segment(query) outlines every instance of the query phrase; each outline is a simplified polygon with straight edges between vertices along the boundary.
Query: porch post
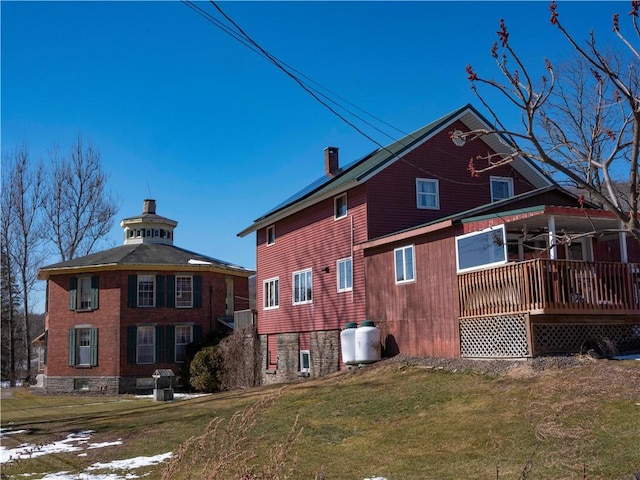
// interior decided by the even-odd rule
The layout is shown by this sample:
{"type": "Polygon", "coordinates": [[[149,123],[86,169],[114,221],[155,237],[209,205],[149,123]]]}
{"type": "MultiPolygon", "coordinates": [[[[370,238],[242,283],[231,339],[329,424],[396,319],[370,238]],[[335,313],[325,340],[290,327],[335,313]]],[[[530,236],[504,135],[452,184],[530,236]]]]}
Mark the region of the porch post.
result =
{"type": "MultiPolygon", "coordinates": [[[[621,263],[628,263],[628,256],[627,245],[626,236],[625,232],[621,231],[619,234],[620,248],[620,259],[621,263]]],[[[621,221],[621,228],[624,228],[624,226],[621,221]]]]}
{"type": "Polygon", "coordinates": [[[549,245],[551,246],[550,251],[550,259],[555,260],[557,259],[558,255],[557,255],[556,234],[555,216],[551,215],[548,219],[548,235],[549,245]]]}

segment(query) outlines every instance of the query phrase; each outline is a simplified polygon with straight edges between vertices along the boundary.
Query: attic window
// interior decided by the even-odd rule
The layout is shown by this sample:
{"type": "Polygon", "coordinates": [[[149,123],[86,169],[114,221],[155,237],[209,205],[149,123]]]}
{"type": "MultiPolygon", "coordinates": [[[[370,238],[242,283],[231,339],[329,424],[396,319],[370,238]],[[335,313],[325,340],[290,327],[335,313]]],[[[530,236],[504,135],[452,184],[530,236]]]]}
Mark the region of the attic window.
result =
{"type": "Polygon", "coordinates": [[[347,194],[345,193],[334,198],[334,218],[337,219],[345,217],[347,214],[347,194]]]}
{"type": "Polygon", "coordinates": [[[266,241],[267,245],[273,245],[275,242],[275,225],[272,225],[266,228],[266,241]]]}

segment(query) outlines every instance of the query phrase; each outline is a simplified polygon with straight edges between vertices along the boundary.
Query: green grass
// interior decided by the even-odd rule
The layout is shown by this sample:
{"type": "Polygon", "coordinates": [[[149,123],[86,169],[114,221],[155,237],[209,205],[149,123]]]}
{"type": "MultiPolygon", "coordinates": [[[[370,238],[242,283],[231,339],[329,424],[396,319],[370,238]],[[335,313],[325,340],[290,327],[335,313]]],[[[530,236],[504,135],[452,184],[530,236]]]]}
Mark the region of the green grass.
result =
{"type": "MultiPolygon", "coordinates": [[[[8,447],[22,443],[44,443],[63,438],[73,430],[96,430],[91,442],[122,440],[123,445],[88,451],[85,458],[73,453],[50,455],[3,466],[3,475],[63,471],[80,472],[93,463],[178,451],[179,446],[188,439],[203,434],[209,422],[218,417],[227,421],[232,415],[265,398],[273,399],[253,412],[237,416],[255,422],[237,432],[235,447],[220,427],[202,438],[204,445],[199,454],[184,452],[172,479],[206,477],[189,466],[233,449],[235,464],[254,466],[254,478],[279,478],[264,474],[264,467],[278,453],[287,454],[287,467],[294,467],[290,478],[356,480],[379,475],[390,480],[435,479],[520,479],[529,461],[526,479],[582,479],[585,467],[588,479],[627,480],[640,469],[640,362],[585,361],[580,366],[532,374],[523,367],[512,374],[494,377],[471,373],[456,373],[386,362],[367,368],[285,386],[275,386],[231,392],[170,403],[159,403],[127,396],[115,397],[39,396],[18,389],[13,399],[2,400],[2,428],[31,429],[29,434],[3,437],[3,446],[8,447]],[[300,438],[286,440],[297,417],[300,438]]],[[[160,478],[164,465],[135,471],[139,475],[150,472],[150,478],[160,478]]],[[[206,478],[230,478],[208,473],[206,478]]]]}

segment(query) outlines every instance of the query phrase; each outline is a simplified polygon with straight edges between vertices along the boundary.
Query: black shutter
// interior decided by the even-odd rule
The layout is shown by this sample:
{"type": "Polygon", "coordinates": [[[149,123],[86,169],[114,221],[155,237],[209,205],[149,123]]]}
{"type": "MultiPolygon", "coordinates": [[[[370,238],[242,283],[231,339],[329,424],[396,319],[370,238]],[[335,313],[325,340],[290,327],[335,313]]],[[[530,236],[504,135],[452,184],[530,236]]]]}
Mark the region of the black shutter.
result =
{"type": "Polygon", "coordinates": [[[156,299],[155,300],[155,305],[157,308],[161,308],[165,306],[165,277],[162,275],[156,275],[156,282],[155,286],[156,290],[155,295],[156,299]]]}
{"type": "Polygon", "coordinates": [[[175,363],[175,325],[170,325],[166,327],[166,359],[167,363],[175,363]]]}
{"type": "Polygon", "coordinates": [[[137,326],[127,326],[127,363],[132,365],[136,364],[137,356],[137,326]]]}
{"type": "Polygon", "coordinates": [[[156,326],[155,329],[155,363],[164,363],[164,326],[156,326]]]}
{"type": "MultiPolygon", "coordinates": [[[[137,275],[128,275],[128,295],[127,304],[129,308],[137,308],[137,275]]],[[[135,362],[135,356],[134,358],[134,364],[135,362]]]]}
{"type": "Polygon", "coordinates": [[[194,308],[202,308],[202,276],[193,276],[193,284],[194,308]]]}
{"type": "Polygon", "coordinates": [[[175,308],[175,275],[168,275],[166,278],[167,282],[166,293],[166,306],[169,308],[175,308]]]}
{"type": "Polygon", "coordinates": [[[193,326],[193,337],[192,341],[195,343],[200,343],[202,339],[202,326],[197,324],[193,326]]]}
{"type": "Polygon", "coordinates": [[[91,276],[91,309],[98,309],[99,303],[99,276],[91,276]]]}
{"type": "Polygon", "coordinates": [[[78,280],[76,277],[72,277],[71,279],[70,277],[69,299],[69,309],[72,310],[76,310],[77,300],[77,284],[78,280]]]}

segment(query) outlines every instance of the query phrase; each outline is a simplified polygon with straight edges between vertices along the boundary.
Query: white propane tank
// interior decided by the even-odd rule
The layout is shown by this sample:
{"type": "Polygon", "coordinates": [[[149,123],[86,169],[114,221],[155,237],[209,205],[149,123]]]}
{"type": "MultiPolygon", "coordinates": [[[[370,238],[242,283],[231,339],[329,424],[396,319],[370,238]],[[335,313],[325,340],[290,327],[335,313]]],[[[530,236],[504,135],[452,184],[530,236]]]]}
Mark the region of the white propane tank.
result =
{"type": "Polygon", "coordinates": [[[356,352],[355,336],[357,329],[357,322],[347,322],[344,329],[340,333],[341,348],[342,358],[344,363],[348,365],[356,363],[355,361],[356,359],[355,350],[356,352]]]}
{"type": "Polygon", "coordinates": [[[355,351],[356,363],[373,363],[381,359],[380,346],[380,330],[376,327],[372,321],[366,320],[356,329],[355,336],[355,351]]]}

